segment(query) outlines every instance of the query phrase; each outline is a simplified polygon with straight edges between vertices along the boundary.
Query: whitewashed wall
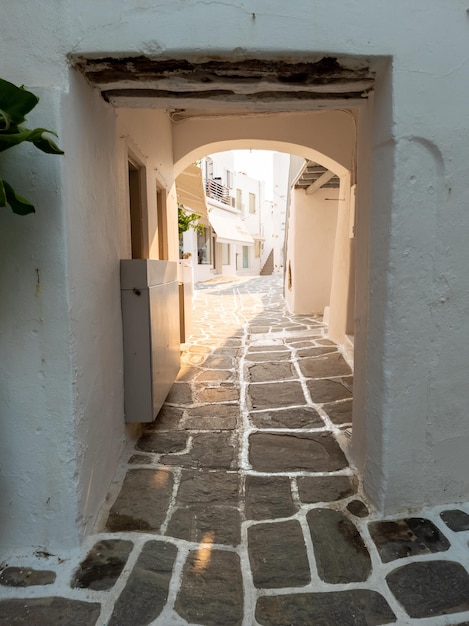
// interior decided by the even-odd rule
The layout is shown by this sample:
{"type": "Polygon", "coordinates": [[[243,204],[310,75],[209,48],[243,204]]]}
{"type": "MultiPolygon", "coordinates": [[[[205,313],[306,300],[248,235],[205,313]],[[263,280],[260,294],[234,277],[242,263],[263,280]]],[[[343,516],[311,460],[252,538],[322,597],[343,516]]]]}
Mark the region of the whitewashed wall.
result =
{"type": "Polygon", "coordinates": [[[64,417],[73,423],[74,435],[68,445],[75,447],[76,474],[75,479],[78,502],[77,522],[80,532],[85,532],[93,526],[114,474],[124,440],[123,393],[122,326],[121,321],[119,259],[126,255],[120,248],[120,234],[125,216],[118,213],[117,174],[117,143],[115,111],[76,74],[71,73],[68,93],[62,98],[62,110],[65,121],[60,135],[66,154],[63,160],[65,187],[63,199],[67,231],[67,261],[70,335],[67,346],[72,365],[73,411],[64,417]]]}
{"type": "MultiPolygon", "coordinates": [[[[271,241],[274,252],[274,271],[284,271],[284,246],[286,222],[286,212],[288,192],[290,155],[276,152],[273,156],[273,217],[271,229],[271,241]]],[[[264,249],[264,255],[268,254],[268,250],[264,249]]]]}
{"type": "Polygon", "coordinates": [[[290,224],[294,224],[289,233],[287,258],[291,268],[291,286],[286,285],[285,296],[289,309],[298,314],[323,314],[325,309],[330,303],[338,214],[337,189],[320,189],[312,195],[307,195],[304,190],[293,190],[290,209],[290,224]]]}

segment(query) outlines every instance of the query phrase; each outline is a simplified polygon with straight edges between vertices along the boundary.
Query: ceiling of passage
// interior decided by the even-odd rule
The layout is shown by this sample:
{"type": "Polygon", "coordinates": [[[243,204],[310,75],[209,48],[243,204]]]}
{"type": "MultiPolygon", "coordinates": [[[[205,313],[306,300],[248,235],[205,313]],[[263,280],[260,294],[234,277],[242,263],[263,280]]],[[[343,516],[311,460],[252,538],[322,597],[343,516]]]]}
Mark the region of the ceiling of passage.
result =
{"type": "Polygon", "coordinates": [[[210,108],[241,108],[245,110],[300,110],[336,107],[343,103],[353,106],[364,100],[373,89],[375,73],[366,58],[356,57],[317,56],[314,60],[298,61],[251,59],[213,59],[196,61],[184,59],[156,59],[143,56],[118,58],[111,57],[99,58],[71,57],[75,68],[82,73],[89,82],[100,90],[104,98],[116,106],[131,107],[149,107],[178,110],[210,108]]]}

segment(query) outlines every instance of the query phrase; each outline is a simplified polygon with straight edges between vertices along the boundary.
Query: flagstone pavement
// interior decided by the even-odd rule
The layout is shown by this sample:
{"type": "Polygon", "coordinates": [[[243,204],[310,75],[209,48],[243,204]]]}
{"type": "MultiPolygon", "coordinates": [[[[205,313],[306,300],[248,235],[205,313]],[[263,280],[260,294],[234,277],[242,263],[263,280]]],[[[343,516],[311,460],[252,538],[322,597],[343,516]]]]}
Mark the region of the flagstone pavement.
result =
{"type": "Polygon", "coordinates": [[[100,527],[77,552],[64,556],[37,553],[0,564],[0,624],[27,624],[33,626],[144,626],[200,625],[209,626],[331,626],[395,624],[469,625],[469,505],[440,506],[382,520],[365,499],[348,455],[352,417],[352,371],[318,317],[292,315],[286,310],[281,293],[281,276],[217,279],[199,285],[195,299],[193,336],[183,347],[182,368],[159,415],[127,453],[100,527]]]}

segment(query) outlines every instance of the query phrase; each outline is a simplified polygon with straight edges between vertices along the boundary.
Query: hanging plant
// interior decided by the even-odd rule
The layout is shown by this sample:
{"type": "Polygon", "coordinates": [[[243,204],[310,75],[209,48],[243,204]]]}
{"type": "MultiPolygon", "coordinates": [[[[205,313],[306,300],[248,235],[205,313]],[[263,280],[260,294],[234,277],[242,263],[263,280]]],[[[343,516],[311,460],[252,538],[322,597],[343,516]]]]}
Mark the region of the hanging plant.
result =
{"type": "Polygon", "coordinates": [[[181,203],[178,203],[178,230],[180,235],[188,230],[192,228],[197,232],[201,234],[206,230],[203,224],[198,223],[200,216],[194,213],[188,213],[185,208],[181,203]]]}
{"type": "MultiPolygon", "coordinates": [[[[39,98],[34,94],[5,80],[0,79],[0,152],[6,151],[24,142],[29,142],[43,152],[51,154],[63,154],[63,152],[50,137],[45,136],[44,132],[57,136],[54,132],[43,128],[29,129],[24,126],[25,116],[39,103],[39,98]]],[[[35,212],[35,207],[30,201],[19,195],[9,183],[0,175],[0,207],[10,206],[13,212],[19,215],[25,215],[35,212]]]]}

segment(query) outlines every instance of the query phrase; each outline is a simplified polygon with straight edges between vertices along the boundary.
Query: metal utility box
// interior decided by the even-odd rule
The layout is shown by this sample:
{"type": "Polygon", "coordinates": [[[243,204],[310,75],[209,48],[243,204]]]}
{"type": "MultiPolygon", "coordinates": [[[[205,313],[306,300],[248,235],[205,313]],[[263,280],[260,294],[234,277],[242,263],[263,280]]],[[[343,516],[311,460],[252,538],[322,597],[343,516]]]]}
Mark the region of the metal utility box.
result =
{"type": "Polygon", "coordinates": [[[150,422],[155,419],[164,402],[180,368],[179,288],[178,283],[178,263],[169,261],[131,259],[121,261],[121,294],[123,325],[124,353],[124,398],[126,422],[150,422]]]}

